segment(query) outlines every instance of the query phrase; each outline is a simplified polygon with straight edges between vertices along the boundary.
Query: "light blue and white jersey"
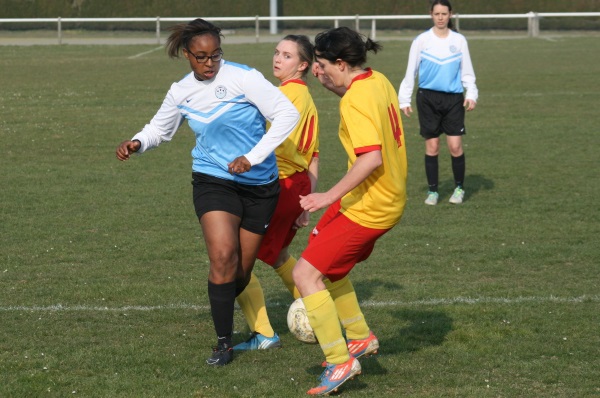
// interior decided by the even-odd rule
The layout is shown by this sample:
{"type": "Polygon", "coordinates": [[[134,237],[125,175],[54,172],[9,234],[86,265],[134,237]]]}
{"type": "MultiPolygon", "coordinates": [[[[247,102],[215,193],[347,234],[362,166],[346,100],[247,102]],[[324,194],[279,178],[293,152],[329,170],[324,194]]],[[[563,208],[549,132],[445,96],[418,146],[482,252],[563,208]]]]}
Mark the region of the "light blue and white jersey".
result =
{"type": "Polygon", "coordinates": [[[478,91],[475,82],[475,76],[466,39],[462,34],[450,30],[448,36],[444,38],[436,36],[432,28],[418,36],[412,43],[405,76],[400,86],[398,95],[401,109],[410,105],[415,77],[418,72],[418,87],[426,89],[449,93],[462,93],[466,89],[465,98],[477,101],[478,91]]]}
{"type": "Polygon", "coordinates": [[[195,134],[196,144],[192,151],[193,171],[250,185],[261,185],[277,180],[278,174],[274,150],[293,130],[299,118],[299,114],[294,106],[281,91],[267,80],[255,69],[221,59],[220,70],[212,80],[198,81],[191,72],[180,81],[173,83],[158,112],[144,129],[132,138],[141,141],[140,153],[157,146],[163,142],[170,141],[185,119],[195,134]],[[252,165],[250,171],[234,176],[228,172],[228,163],[243,154],[252,165]],[[270,130],[266,132],[266,119],[271,122],[270,130]]]}

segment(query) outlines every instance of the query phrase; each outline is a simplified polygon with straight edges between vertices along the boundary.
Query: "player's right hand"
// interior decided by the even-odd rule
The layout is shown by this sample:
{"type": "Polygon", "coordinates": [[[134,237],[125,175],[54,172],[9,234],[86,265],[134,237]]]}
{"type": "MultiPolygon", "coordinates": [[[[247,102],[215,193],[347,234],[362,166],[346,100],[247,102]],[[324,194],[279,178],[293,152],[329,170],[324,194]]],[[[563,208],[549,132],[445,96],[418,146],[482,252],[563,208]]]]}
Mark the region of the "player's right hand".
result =
{"type": "Polygon", "coordinates": [[[121,161],[125,161],[129,159],[131,154],[138,151],[141,145],[140,141],[134,140],[136,141],[126,140],[121,143],[117,148],[116,153],[116,157],[121,161]]]}

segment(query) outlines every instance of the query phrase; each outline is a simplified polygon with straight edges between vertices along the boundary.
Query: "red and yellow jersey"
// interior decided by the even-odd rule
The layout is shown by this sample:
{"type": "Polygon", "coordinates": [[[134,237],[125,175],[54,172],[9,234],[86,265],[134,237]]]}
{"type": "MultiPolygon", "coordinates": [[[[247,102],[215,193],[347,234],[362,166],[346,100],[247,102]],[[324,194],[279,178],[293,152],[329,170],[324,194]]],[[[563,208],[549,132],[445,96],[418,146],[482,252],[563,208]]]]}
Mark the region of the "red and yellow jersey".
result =
{"type": "Polygon", "coordinates": [[[407,161],[404,136],[397,94],[385,75],[367,68],[367,72],[356,77],[340,101],[340,117],[339,138],[348,156],[348,168],[350,169],[360,154],[381,149],[383,163],[360,184],[341,199],[341,212],[356,223],[369,228],[388,229],[400,221],[406,201],[407,161]]]}
{"type": "Polygon", "coordinates": [[[280,179],[289,177],[297,172],[307,170],[312,158],[318,156],[318,150],[319,144],[318,135],[319,131],[318,122],[318,114],[311,95],[305,82],[301,79],[285,81],[279,88],[295,106],[300,114],[300,119],[295,129],[282,144],[277,147],[275,151],[280,179]]]}

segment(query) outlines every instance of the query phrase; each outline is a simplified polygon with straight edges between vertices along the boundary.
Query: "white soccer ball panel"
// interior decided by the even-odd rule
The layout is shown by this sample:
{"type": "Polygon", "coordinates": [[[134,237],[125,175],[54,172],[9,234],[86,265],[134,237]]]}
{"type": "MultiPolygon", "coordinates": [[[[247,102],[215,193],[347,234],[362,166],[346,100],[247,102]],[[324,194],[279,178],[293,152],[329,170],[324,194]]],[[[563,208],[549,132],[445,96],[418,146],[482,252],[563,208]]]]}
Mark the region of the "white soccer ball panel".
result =
{"type": "Polygon", "coordinates": [[[312,328],[309,322],[305,307],[301,298],[299,298],[290,305],[287,316],[287,322],[290,332],[299,340],[306,343],[316,343],[317,341],[312,328]]]}

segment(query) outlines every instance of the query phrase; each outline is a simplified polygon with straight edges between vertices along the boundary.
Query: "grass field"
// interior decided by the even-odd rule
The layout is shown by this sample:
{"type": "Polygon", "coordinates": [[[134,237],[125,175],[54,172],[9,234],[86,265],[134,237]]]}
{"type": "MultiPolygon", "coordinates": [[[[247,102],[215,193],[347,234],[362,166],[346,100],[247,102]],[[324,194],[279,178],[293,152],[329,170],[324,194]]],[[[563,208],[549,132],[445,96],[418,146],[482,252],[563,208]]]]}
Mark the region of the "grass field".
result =
{"type": "MultiPolygon", "coordinates": [[[[283,350],[240,354],[230,366],[215,370],[203,364],[215,340],[206,291],[207,257],[191,201],[190,152],[195,139],[187,127],[182,128],[174,141],[126,163],[118,162],[113,154],[118,143],[132,136],[155,114],[170,84],[188,71],[185,61],[173,61],[154,46],[37,46],[0,48],[0,397],[299,397],[316,384],[323,356],[318,347],[300,344],[288,333],[284,318],[291,298],[274,273],[260,262],[255,269],[264,285],[272,322],[284,341],[283,350]]],[[[370,259],[356,267],[351,275],[367,320],[381,341],[380,355],[362,361],[364,375],[343,385],[343,397],[600,397],[599,156],[600,55],[597,36],[544,40],[471,40],[470,47],[480,90],[478,108],[468,115],[466,201],[459,207],[447,203],[453,185],[447,149],[440,156],[441,202],[437,207],[425,206],[424,148],[415,116],[404,121],[409,163],[408,203],[402,223],[381,239],[370,259]]],[[[346,163],[337,138],[337,99],[311,79],[310,84],[320,113],[322,135],[320,188],[327,189],[345,172],[346,163]]],[[[368,64],[385,73],[397,88],[404,73],[409,42],[389,42],[368,64]]],[[[225,46],[225,58],[255,66],[269,76],[273,44],[225,46]]],[[[236,313],[236,342],[246,338],[247,327],[239,309],[236,313]]],[[[305,244],[307,230],[303,230],[291,247],[297,256],[305,244]]]]}

